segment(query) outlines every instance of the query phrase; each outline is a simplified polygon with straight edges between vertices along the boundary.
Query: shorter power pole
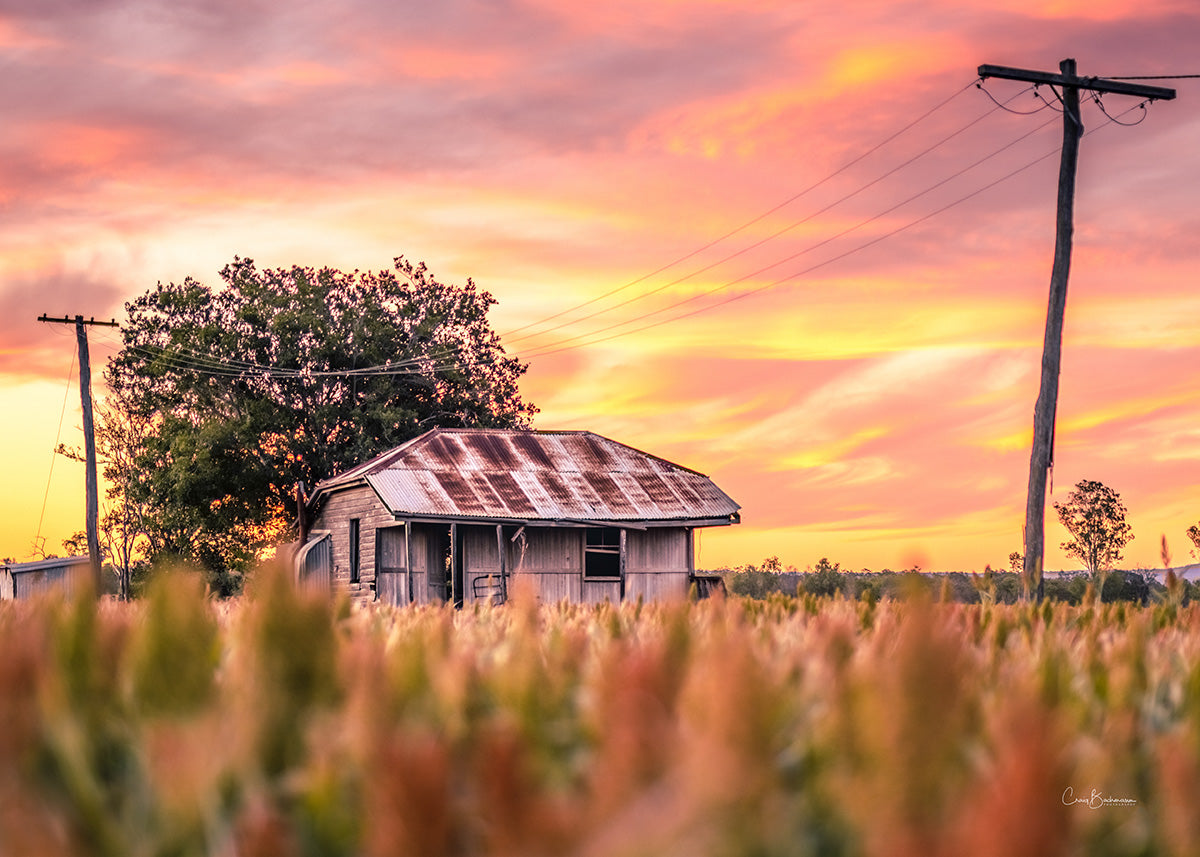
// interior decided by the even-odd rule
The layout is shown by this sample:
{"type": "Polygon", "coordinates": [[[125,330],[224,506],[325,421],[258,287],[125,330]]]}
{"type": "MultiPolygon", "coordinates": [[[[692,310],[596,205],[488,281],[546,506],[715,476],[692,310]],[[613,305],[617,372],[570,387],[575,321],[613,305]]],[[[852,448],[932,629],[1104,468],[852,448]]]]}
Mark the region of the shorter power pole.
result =
{"type": "Polygon", "coordinates": [[[1060,74],[982,64],[978,69],[979,78],[1001,78],[1060,88],[1064,122],[1058,193],[1056,238],[1043,352],[1039,395],[1036,401],[1026,511],[1023,577],[1025,597],[1043,598],[1045,496],[1048,470],[1052,467],[1063,324],[1073,240],[1073,212],[1079,144],[1083,131],[1080,113],[1080,90],[1134,96],[1152,100],[1172,100],[1177,93],[1172,89],[1076,75],[1076,60],[1067,58],[1060,63],[1060,74]]]}
{"type": "Polygon", "coordinates": [[[75,324],[77,342],[81,399],[85,445],[86,534],[94,584],[98,598],[102,588],[102,564],[100,554],[98,534],[98,484],[91,390],[90,361],[86,326],[118,327],[117,321],[98,321],[93,317],[86,320],[81,314],[74,317],[51,318],[43,314],[37,321],[48,323],[75,324]]]}

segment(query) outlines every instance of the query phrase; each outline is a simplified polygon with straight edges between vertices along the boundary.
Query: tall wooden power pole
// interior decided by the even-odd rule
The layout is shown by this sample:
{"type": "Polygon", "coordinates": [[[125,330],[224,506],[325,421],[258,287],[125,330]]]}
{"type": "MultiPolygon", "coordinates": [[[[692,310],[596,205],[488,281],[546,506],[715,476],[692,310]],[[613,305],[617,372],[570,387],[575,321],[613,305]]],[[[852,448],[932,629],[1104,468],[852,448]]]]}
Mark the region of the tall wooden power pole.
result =
{"type": "Polygon", "coordinates": [[[86,535],[95,589],[98,597],[102,588],[102,564],[100,555],[98,535],[98,482],[92,406],[90,362],[86,326],[118,327],[117,321],[98,321],[93,318],[85,320],[81,314],[74,317],[50,318],[43,314],[37,319],[41,322],[75,324],[78,351],[79,373],[85,444],[86,535]]]}
{"type": "Polygon", "coordinates": [[[1064,123],[1058,192],[1056,238],[1043,352],[1040,388],[1034,414],[1034,426],[1026,509],[1023,578],[1026,597],[1043,598],[1044,527],[1047,474],[1052,465],[1056,408],[1061,359],[1062,332],[1072,247],[1074,198],[1079,145],[1083,130],[1080,114],[1079,90],[1134,96],[1152,100],[1171,100],[1177,96],[1174,89],[1076,75],[1075,59],[1065,59],[1060,64],[1060,74],[982,64],[978,69],[978,77],[1009,79],[1060,88],[1064,123]]]}

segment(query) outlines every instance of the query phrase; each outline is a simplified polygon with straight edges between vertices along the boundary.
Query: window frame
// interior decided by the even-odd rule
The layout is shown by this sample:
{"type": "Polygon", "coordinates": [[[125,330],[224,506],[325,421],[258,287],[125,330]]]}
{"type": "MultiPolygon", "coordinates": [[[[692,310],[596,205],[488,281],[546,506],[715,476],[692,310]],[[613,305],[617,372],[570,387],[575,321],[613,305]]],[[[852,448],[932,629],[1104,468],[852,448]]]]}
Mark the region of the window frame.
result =
{"type": "Polygon", "coordinates": [[[609,582],[621,580],[622,556],[622,527],[589,527],[584,531],[583,546],[583,581],[602,581],[609,582]],[[591,570],[589,566],[601,565],[606,574],[591,570]],[[594,538],[598,538],[598,543],[592,543],[594,538]],[[615,568],[610,569],[615,560],[615,568]]]}
{"type": "Polygon", "coordinates": [[[361,518],[349,518],[349,584],[356,584],[360,583],[361,565],[361,518]]]}

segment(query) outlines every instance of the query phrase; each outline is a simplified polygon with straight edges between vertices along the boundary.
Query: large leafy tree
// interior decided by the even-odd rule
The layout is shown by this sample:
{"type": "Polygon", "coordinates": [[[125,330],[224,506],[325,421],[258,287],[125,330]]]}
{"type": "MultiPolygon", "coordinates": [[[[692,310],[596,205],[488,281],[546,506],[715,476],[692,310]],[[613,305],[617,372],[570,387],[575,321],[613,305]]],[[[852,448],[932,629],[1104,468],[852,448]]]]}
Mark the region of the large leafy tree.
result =
{"type": "Polygon", "coordinates": [[[190,278],[179,284],[160,284],[128,304],[123,348],[107,367],[107,382],[126,412],[119,417],[144,421],[147,429],[133,441],[138,479],[123,483],[145,513],[143,524],[155,554],[191,558],[220,573],[237,573],[265,545],[279,539],[292,518],[292,488],[298,480],[311,485],[433,427],[525,427],[537,409],[522,400],[516,383],[528,366],[506,355],[486,316],[495,299],[470,281],[460,286],[440,283],[424,267],[397,257],[393,270],[366,273],[296,267],[260,271],[250,259],[236,259],[220,272],[222,286],[213,289],[190,278]]]}
{"type": "Polygon", "coordinates": [[[1094,578],[1111,569],[1122,557],[1121,551],[1133,537],[1131,527],[1125,520],[1127,510],[1117,492],[1099,481],[1083,480],[1076,484],[1064,503],[1054,503],[1059,520],[1072,538],[1060,546],[1066,553],[1081,560],[1094,578]]]}

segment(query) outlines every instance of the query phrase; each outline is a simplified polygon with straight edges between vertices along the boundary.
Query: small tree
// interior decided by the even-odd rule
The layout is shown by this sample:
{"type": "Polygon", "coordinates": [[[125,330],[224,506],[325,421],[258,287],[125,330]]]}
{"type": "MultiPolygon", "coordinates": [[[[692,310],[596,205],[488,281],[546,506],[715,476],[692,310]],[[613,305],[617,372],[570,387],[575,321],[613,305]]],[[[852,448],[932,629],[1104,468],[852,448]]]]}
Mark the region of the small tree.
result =
{"type": "MultiPolygon", "coordinates": [[[[100,550],[110,563],[117,580],[117,595],[122,601],[130,600],[133,569],[142,566],[157,546],[152,532],[147,529],[147,520],[150,516],[149,506],[136,489],[150,478],[144,463],[138,457],[143,451],[143,440],[154,431],[154,420],[138,411],[129,397],[116,390],[110,390],[106,400],[97,404],[96,440],[98,457],[107,486],[106,500],[98,523],[100,550]]],[[[86,535],[80,531],[62,543],[70,556],[88,554],[86,535]]],[[[59,444],[57,453],[81,463],[85,460],[82,451],[59,444]]]]}
{"type": "Polygon", "coordinates": [[[784,571],[782,563],[777,556],[773,556],[764,559],[759,570],[765,573],[780,574],[784,571]]]}
{"type": "Polygon", "coordinates": [[[1070,541],[1062,543],[1061,547],[1068,555],[1076,557],[1084,563],[1089,574],[1098,581],[1101,573],[1109,570],[1122,558],[1121,551],[1133,537],[1130,526],[1125,519],[1127,511],[1117,492],[1097,481],[1081,480],[1069,494],[1066,502],[1053,504],[1060,521],[1071,537],[1070,541]]]}
{"type": "Polygon", "coordinates": [[[846,587],[847,582],[837,562],[832,563],[823,556],[818,562],[815,569],[806,574],[802,586],[804,591],[812,595],[823,596],[832,596],[841,591],[846,587]]]}
{"type": "Polygon", "coordinates": [[[152,534],[146,527],[150,511],[148,502],[140,497],[137,487],[147,482],[148,476],[142,468],[138,457],[142,449],[142,440],[154,430],[154,420],[138,412],[128,398],[113,390],[101,411],[101,422],[97,430],[97,442],[102,454],[105,478],[109,485],[106,495],[106,506],[99,524],[101,546],[111,561],[118,583],[118,597],[127,602],[132,594],[132,578],[134,569],[142,565],[155,546],[152,534]]]}

